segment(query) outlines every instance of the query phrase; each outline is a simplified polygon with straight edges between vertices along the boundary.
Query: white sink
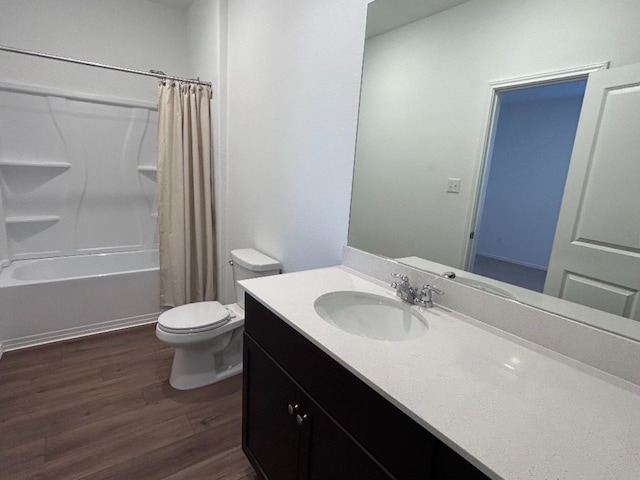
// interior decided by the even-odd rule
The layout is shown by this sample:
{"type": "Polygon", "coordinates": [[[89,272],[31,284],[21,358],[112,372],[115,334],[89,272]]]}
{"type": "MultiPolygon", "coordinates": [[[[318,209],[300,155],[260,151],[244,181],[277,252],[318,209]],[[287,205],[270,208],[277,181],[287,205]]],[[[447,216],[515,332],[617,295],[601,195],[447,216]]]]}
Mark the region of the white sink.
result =
{"type": "Polygon", "coordinates": [[[342,330],[351,334],[376,340],[399,341],[414,339],[424,335],[428,330],[428,322],[418,309],[398,300],[368,293],[353,291],[336,291],[319,296],[314,303],[314,308],[321,318],[342,330]]]}

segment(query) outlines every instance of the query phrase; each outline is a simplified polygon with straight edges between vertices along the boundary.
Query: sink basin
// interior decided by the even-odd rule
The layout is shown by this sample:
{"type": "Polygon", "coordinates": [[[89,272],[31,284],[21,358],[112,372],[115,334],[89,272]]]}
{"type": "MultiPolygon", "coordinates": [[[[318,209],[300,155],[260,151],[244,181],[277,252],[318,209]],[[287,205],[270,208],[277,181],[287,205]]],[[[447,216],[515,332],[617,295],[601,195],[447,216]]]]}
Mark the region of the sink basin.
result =
{"type": "Polygon", "coordinates": [[[325,294],[317,298],[314,304],[315,311],[327,322],[346,332],[359,336],[377,340],[396,341],[403,341],[417,338],[425,334],[428,329],[428,323],[416,308],[398,300],[368,293],[352,291],[339,291],[325,294]]]}

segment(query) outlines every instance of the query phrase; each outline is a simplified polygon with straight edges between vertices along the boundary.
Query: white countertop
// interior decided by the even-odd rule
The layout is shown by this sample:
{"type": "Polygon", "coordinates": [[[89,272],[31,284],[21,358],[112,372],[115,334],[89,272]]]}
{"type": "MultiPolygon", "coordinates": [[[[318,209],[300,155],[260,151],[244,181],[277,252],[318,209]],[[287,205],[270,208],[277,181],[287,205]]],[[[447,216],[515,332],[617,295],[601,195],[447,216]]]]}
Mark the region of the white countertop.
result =
{"type": "Polygon", "coordinates": [[[640,387],[600,372],[459,314],[436,307],[423,310],[429,323],[429,333],[417,339],[399,342],[373,340],[346,333],[320,318],[312,306],[316,297],[332,291],[357,290],[395,298],[393,289],[343,266],[242,281],[244,288],[293,327],[420,424],[492,478],[513,480],[518,479],[640,480],[640,387]]]}

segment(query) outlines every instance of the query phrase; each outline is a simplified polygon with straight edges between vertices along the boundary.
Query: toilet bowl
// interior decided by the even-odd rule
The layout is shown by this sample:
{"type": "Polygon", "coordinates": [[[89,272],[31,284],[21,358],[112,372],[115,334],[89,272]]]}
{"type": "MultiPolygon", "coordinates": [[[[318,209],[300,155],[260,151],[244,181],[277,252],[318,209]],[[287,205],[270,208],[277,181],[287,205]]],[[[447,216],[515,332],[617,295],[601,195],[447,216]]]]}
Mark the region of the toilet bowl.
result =
{"type": "Polygon", "coordinates": [[[234,281],[236,285],[236,295],[238,303],[223,305],[216,301],[198,302],[179,306],[166,311],[159,316],[156,331],[157,338],[175,349],[174,357],[169,382],[171,386],[179,390],[188,390],[218,382],[242,371],[242,338],[244,322],[244,289],[237,283],[241,280],[280,273],[280,263],[252,248],[231,251],[234,281]]]}

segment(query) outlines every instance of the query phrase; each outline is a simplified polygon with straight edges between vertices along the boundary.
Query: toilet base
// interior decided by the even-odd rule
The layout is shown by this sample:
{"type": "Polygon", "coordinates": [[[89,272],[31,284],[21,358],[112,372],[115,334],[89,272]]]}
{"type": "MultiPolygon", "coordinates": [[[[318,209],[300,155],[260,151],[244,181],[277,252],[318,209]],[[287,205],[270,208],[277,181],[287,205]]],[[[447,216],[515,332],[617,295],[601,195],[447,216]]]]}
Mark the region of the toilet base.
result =
{"type": "Polygon", "coordinates": [[[216,363],[215,358],[210,349],[176,349],[173,361],[169,382],[172,387],[178,390],[188,390],[198,388],[212,384],[242,372],[242,363],[227,368],[220,372],[216,370],[216,363]]]}
{"type": "Polygon", "coordinates": [[[213,330],[193,334],[171,333],[162,329],[159,323],[156,328],[156,335],[158,339],[171,347],[175,348],[169,383],[174,388],[178,390],[188,390],[202,387],[215,383],[242,372],[242,343],[244,319],[244,311],[238,308],[237,303],[225,306],[232,314],[232,319],[226,324],[213,330]]]}

